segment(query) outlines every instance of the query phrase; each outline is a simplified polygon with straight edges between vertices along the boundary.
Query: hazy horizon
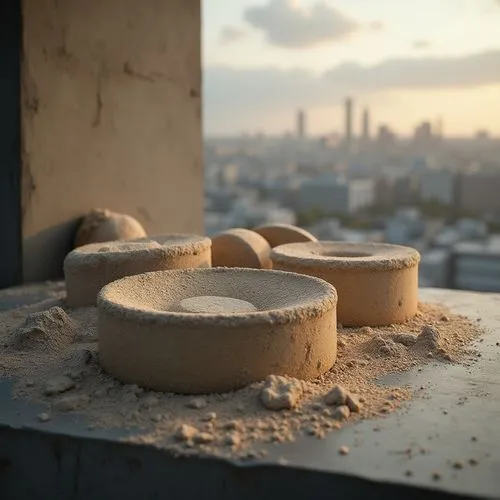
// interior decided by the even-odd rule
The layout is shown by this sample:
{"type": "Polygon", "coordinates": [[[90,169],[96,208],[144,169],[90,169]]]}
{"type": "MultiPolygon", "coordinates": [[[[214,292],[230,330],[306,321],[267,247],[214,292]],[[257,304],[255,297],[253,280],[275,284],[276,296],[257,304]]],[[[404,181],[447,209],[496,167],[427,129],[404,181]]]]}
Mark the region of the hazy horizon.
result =
{"type": "Polygon", "coordinates": [[[451,137],[468,137],[481,128],[500,136],[500,2],[496,0],[362,0],[297,1],[284,0],[203,0],[204,111],[205,137],[234,136],[246,132],[261,132],[275,135],[293,130],[296,110],[301,108],[307,111],[309,133],[319,135],[342,130],[344,118],[342,104],[344,97],[351,96],[355,101],[354,124],[356,134],[360,128],[362,107],[370,108],[373,132],[380,123],[390,124],[398,134],[409,136],[418,122],[443,120],[444,135],[451,137]]]}

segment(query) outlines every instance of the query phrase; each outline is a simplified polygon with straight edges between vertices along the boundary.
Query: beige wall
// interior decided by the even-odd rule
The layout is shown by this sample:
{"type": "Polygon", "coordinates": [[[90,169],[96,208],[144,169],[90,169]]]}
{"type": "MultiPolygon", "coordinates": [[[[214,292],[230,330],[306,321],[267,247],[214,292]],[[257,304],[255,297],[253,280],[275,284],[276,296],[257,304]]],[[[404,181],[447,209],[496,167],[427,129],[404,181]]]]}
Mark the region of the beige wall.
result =
{"type": "Polygon", "coordinates": [[[149,233],[170,232],[203,232],[203,179],[201,122],[200,1],[193,0],[23,0],[24,43],[23,66],[23,205],[24,277],[26,281],[47,279],[58,275],[78,217],[94,206],[131,214],[139,219],[149,233]]]}

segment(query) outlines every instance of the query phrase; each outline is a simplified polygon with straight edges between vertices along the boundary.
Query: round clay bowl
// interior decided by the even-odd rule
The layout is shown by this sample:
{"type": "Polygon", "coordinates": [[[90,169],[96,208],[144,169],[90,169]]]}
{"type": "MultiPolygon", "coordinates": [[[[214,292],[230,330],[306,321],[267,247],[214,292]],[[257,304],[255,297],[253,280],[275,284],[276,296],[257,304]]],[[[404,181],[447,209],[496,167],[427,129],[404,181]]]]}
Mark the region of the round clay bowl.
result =
{"type": "Polygon", "coordinates": [[[417,310],[418,294],[418,264],[421,257],[416,250],[403,246],[374,243],[318,242],[289,244],[276,247],[271,254],[273,268],[319,277],[334,285],[339,295],[338,312],[338,319],[341,324],[347,326],[378,326],[404,322],[414,316],[417,310]]]}
{"type": "Polygon", "coordinates": [[[313,379],[329,370],[336,361],[336,310],[337,296],[334,287],[322,280],[298,274],[237,268],[211,268],[147,273],[118,280],[104,287],[98,296],[98,312],[99,352],[101,364],[107,372],[126,383],[134,383],[153,390],[191,394],[230,391],[263,379],[271,374],[313,379]],[[200,312],[185,312],[198,302],[200,312]],[[206,307],[212,298],[212,307],[206,307]]]}
{"type": "Polygon", "coordinates": [[[260,235],[250,230],[239,228],[234,228],[220,233],[212,238],[212,262],[214,267],[240,267],[260,269],[268,269],[271,267],[270,254],[271,248],[268,242],[260,235]]]}
{"type": "Polygon", "coordinates": [[[261,235],[269,244],[273,248],[280,245],[292,243],[317,241],[316,237],[307,231],[297,226],[286,224],[276,224],[261,225],[253,229],[253,231],[261,235]]]}
{"type": "Polygon", "coordinates": [[[181,269],[211,266],[211,242],[209,238],[187,234],[170,234],[125,241],[117,241],[91,244],[80,247],[70,252],[64,262],[64,270],[67,293],[67,302],[70,307],[95,306],[97,295],[103,286],[122,277],[129,276],[151,271],[175,269],[181,269]]]}

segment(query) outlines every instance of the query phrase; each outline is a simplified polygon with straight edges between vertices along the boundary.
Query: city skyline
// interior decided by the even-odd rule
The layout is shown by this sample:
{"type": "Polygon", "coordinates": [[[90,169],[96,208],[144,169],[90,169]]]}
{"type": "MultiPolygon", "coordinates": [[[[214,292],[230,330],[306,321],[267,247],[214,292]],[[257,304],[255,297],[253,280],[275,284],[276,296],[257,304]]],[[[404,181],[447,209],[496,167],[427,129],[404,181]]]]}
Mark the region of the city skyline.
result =
{"type": "Polygon", "coordinates": [[[500,135],[500,35],[496,27],[500,21],[500,3],[496,0],[442,0],[438,3],[426,0],[404,3],[388,0],[371,1],[363,0],[308,1],[264,0],[259,2],[247,0],[204,0],[204,122],[206,135],[237,135],[243,132],[281,133],[290,129],[295,109],[307,110],[308,132],[313,136],[343,130],[343,99],[349,95],[361,108],[369,108],[373,117],[372,128],[386,122],[402,135],[410,135],[419,122],[443,118],[446,136],[471,136],[479,129],[487,129],[494,135],[500,135]]]}

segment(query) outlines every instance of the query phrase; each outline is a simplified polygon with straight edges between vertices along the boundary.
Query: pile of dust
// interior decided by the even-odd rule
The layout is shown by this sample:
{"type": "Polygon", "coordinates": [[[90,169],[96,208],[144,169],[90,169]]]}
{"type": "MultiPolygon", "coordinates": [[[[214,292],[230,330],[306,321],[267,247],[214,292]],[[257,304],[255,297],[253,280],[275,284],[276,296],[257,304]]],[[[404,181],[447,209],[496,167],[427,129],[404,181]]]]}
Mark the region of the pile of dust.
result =
{"type": "Polygon", "coordinates": [[[9,345],[12,349],[26,351],[26,350],[57,351],[62,349],[73,341],[76,328],[73,321],[61,307],[55,306],[46,310],[34,312],[28,315],[22,325],[14,331],[9,340],[9,345]]]}
{"type": "Polygon", "coordinates": [[[264,381],[230,393],[205,395],[196,397],[147,391],[135,385],[124,385],[102,371],[98,362],[97,341],[97,312],[95,308],[65,309],[63,300],[57,304],[51,303],[48,310],[40,311],[40,305],[20,308],[0,315],[0,344],[5,347],[0,359],[0,375],[15,378],[14,396],[42,403],[46,408],[38,417],[41,422],[50,420],[57,412],[77,412],[85,416],[91,427],[107,427],[138,428],[131,441],[152,444],[179,452],[245,458],[262,456],[264,443],[291,441],[304,434],[320,438],[352,421],[382,416],[396,409],[413,395],[409,387],[389,387],[375,383],[384,375],[401,372],[433,360],[445,363],[463,362],[471,358],[472,352],[467,345],[481,334],[481,329],[464,317],[453,315],[439,306],[420,304],[417,316],[405,324],[379,328],[340,328],[338,336],[338,361],[328,373],[315,380],[306,382],[286,377],[272,376],[264,381]]]}

